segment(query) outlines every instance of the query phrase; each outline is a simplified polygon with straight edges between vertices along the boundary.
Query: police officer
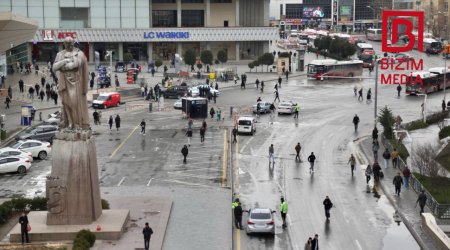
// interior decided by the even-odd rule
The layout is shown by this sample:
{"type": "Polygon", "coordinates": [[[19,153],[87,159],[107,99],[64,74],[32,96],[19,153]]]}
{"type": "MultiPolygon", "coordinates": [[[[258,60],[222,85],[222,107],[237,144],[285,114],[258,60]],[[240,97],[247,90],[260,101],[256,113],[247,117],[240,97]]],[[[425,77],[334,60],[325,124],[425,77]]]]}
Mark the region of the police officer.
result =
{"type": "Polygon", "coordinates": [[[238,203],[237,201],[237,205],[234,209],[234,213],[235,223],[237,229],[243,229],[242,224],[242,220],[243,210],[239,201],[238,203]]]}
{"type": "Polygon", "coordinates": [[[282,227],[285,228],[287,227],[286,222],[286,218],[288,209],[288,205],[286,201],[285,201],[283,197],[281,198],[280,211],[282,218],[283,223],[282,227]]]}

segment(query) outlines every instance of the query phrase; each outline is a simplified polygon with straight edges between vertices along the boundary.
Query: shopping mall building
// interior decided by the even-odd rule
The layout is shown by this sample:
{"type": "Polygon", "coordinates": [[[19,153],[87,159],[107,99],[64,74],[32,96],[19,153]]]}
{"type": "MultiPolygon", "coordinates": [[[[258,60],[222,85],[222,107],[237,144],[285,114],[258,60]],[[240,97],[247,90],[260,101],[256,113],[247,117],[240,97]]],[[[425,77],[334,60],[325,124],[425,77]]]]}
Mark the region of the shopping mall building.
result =
{"type": "Polygon", "coordinates": [[[188,49],[192,49],[198,53],[203,50],[211,50],[215,56],[219,50],[225,49],[228,53],[229,60],[238,60],[242,58],[256,56],[269,51],[269,41],[277,39],[278,35],[277,27],[269,27],[269,0],[0,0],[0,12],[9,11],[39,21],[39,28],[34,37],[30,42],[17,47],[7,52],[9,65],[18,60],[27,61],[35,60],[44,62],[53,59],[58,51],[62,49],[62,42],[66,36],[73,37],[90,62],[94,62],[94,56],[97,51],[101,60],[105,60],[106,51],[113,50],[113,60],[123,60],[124,53],[131,53],[134,60],[141,61],[154,60],[158,58],[166,60],[171,59],[175,53],[181,54],[188,49]]]}

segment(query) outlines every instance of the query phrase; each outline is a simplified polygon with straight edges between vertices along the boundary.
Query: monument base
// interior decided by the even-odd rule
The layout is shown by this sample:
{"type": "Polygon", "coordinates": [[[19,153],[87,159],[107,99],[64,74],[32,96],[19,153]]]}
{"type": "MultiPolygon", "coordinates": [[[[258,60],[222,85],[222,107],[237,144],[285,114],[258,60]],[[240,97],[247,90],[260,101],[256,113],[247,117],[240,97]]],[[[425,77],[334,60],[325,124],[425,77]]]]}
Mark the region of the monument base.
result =
{"type": "MultiPolygon", "coordinates": [[[[31,212],[27,215],[32,230],[29,233],[30,242],[43,241],[56,241],[73,240],[78,232],[83,229],[87,229],[94,233],[99,240],[119,240],[130,217],[130,212],[126,209],[114,209],[112,210],[103,210],[101,215],[97,220],[90,224],[86,225],[47,225],[47,211],[35,211],[31,212]],[[97,232],[97,224],[102,228],[97,232]]],[[[21,242],[20,224],[17,224],[10,232],[10,242],[21,242]]]]}

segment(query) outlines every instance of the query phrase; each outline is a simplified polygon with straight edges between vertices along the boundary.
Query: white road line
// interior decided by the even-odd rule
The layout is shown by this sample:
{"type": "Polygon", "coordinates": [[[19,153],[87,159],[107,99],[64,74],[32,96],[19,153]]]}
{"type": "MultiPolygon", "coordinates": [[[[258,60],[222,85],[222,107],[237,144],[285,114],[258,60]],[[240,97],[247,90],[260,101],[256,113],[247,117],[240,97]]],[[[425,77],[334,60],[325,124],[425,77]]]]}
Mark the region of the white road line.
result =
{"type": "Polygon", "coordinates": [[[358,249],[362,250],[362,248],[358,240],[356,238],[355,241],[357,245],[358,249]]]}
{"type": "Polygon", "coordinates": [[[148,182],[146,186],[148,187],[153,179],[152,177],[148,182]]]}
{"type": "Polygon", "coordinates": [[[206,176],[204,175],[196,175],[190,174],[176,173],[168,172],[168,174],[183,176],[196,178],[205,179],[215,179],[219,177],[206,176]]]}
{"type": "Polygon", "coordinates": [[[193,163],[189,162],[189,157],[188,160],[187,158],[188,162],[187,164],[182,163],[178,164],[176,164],[166,165],[169,167],[186,166],[188,169],[190,165],[199,165],[199,164],[203,165],[207,165],[209,163],[213,163],[214,166],[217,166],[221,164],[217,162],[214,162],[216,163],[210,161],[204,162],[195,162],[193,163]]]}
{"type": "Polygon", "coordinates": [[[158,179],[154,179],[156,180],[168,182],[172,182],[182,184],[195,186],[206,187],[210,188],[213,186],[199,184],[195,183],[186,182],[175,180],[168,180],[158,179]]]}
{"type": "Polygon", "coordinates": [[[117,185],[117,186],[121,186],[121,185],[124,181],[126,177],[123,177],[117,185]]]}
{"type": "Polygon", "coordinates": [[[275,181],[275,182],[282,193],[283,195],[284,198],[285,196],[285,192],[279,183],[280,182],[275,181]]]}
{"type": "Polygon", "coordinates": [[[22,186],[25,186],[29,181],[29,179],[25,181],[22,186]]]}

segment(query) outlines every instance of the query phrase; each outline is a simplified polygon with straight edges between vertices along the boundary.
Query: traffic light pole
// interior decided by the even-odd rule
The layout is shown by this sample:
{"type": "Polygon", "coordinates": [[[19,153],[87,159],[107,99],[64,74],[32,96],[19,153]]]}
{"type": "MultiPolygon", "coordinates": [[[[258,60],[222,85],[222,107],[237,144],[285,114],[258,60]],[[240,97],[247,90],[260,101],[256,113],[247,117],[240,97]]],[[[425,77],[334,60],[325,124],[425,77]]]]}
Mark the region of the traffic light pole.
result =
{"type": "Polygon", "coordinates": [[[376,127],[377,121],[377,98],[378,94],[377,90],[378,82],[378,62],[376,59],[375,64],[375,90],[374,113],[374,127],[376,127]]]}

